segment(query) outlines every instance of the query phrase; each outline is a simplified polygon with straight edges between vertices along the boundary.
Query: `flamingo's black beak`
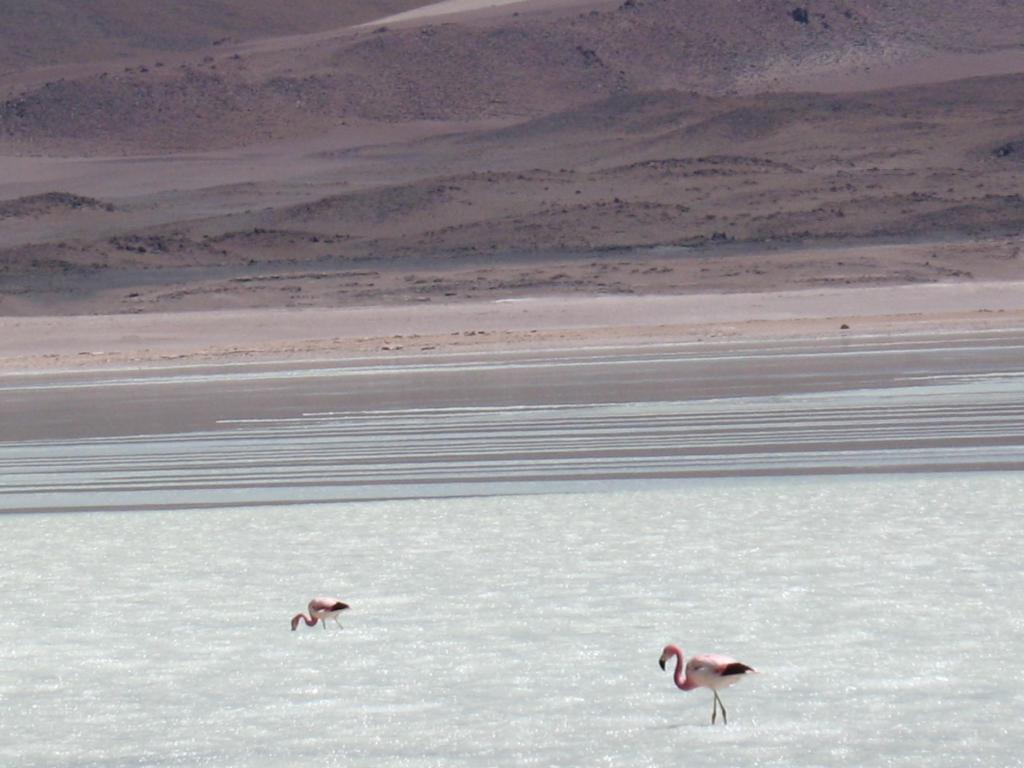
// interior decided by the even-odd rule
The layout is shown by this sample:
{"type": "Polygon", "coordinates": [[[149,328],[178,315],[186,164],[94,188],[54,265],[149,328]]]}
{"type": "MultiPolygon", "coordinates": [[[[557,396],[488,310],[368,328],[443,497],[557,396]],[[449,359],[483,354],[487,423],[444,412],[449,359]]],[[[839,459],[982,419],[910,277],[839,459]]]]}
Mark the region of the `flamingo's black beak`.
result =
{"type": "Polygon", "coordinates": [[[664,657],[660,657],[662,658],[659,658],[659,665],[663,671],[666,669],[666,662],[664,657]]]}

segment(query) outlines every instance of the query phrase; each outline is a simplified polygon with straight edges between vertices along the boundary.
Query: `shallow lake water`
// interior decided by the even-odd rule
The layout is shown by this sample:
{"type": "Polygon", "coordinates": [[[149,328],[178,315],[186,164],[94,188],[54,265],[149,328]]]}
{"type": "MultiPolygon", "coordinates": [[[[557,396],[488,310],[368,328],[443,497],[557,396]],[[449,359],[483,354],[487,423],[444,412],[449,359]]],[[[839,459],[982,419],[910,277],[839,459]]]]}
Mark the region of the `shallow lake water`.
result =
{"type": "Polygon", "coordinates": [[[1019,765],[1024,736],[1020,658],[1024,655],[1019,510],[1024,480],[1014,473],[694,480],[657,487],[589,493],[159,512],[8,516],[0,520],[5,548],[0,595],[3,604],[0,763],[19,766],[274,765],[445,766],[524,765],[1019,765]],[[709,725],[711,698],[707,691],[679,692],[656,662],[666,642],[734,655],[760,671],[723,694],[730,725],[709,725]],[[315,592],[340,595],[353,606],[337,626],[289,629],[288,620],[315,592]]]}
{"type": "Polygon", "coordinates": [[[1024,750],[1024,586],[1020,505],[1024,488],[1024,339],[995,335],[896,344],[883,340],[741,348],[728,345],[415,362],[62,374],[0,378],[0,611],[0,764],[29,768],[172,766],[717,766],[1014,766],[1024,750]],[[729,653],[760,671],[724,693],[730,724],[710,726],[711,694],[678,691],[656,660],[669,641],[693,652],[729,653]],[[289,619],[317,594],[337,595],[352,606],[337,626],[289,628],[289,619]]]}

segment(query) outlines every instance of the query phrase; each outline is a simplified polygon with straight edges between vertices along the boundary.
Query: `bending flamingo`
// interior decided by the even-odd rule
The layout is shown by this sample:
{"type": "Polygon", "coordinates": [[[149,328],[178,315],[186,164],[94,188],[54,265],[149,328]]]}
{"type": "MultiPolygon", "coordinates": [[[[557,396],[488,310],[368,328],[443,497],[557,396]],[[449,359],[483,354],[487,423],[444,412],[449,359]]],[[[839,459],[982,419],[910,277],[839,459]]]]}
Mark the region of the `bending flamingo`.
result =
{"type": "Polygon", "coordinates": [[[335,622],[341,627],[338,617],[342,611],[350,607],[346,604],[333,597],[316,597],[308,603],[309,617],[301,613],[295,615],[291,620],[292,631],[296,630],[301,619],[309,626],[315,626],[318,620],[322,622],[326,631],[326,618],[334,618],[335,622]]]}
{"type": "Polygon", "coordinates": [[[730,657],[717,654],[702,654],[694,656],[685,664],[685,679],[683,673],[683,652],[675,645],[666,645],[658,662],[662,669],[666,670],[666,661],[674,655],[677,660],[674,676],[674,681],[677,687],[685,691],[700,687],[710,688],[714,694],[711,724],[715,723],[717,710],[720,706],[723,718],[723,724],[727,724],[726,710],[718,694],[718,689],[728,687],[736,683],[749,673],[757,673],[754,669],[730,657]]]}

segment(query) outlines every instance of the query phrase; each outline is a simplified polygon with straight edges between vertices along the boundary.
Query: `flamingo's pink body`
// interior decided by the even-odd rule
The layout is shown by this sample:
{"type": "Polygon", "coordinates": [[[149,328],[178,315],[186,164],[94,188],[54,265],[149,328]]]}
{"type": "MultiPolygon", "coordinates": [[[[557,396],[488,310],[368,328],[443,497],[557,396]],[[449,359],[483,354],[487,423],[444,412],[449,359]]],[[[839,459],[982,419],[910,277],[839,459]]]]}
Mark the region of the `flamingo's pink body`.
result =
{"type": "Polygon", "coordinates": [[[677,661],[674,676],[675,685],[682,690],[687,691],[702,687],[710,688],[714,693],[712,718],[710,722],[715,723],[718,708],[722,707],[723,723],[727,723],[726,711],[718,694],[718,690],[733,685],[755,670],[731,657],[718,654],[702,654],[693,656],[686,664],[684,676],[683,652],[675,645],[666,645],[658,662],[664,671],[668,659],[675,656],[677,661]]]}
{"type": "Polygon", "coordinates": [[[342,611],[348,609],[348,605],[333,597],[317,597],[308,602],[309,617],[301,613],[295,615],[291,620],[291,627],[294,632],[300,621],[304,621],[309,626],[315,626],[318,620],[322,622],[326,630],[326,618],[333,618],[341,627],[338,617],[342,611]]]}

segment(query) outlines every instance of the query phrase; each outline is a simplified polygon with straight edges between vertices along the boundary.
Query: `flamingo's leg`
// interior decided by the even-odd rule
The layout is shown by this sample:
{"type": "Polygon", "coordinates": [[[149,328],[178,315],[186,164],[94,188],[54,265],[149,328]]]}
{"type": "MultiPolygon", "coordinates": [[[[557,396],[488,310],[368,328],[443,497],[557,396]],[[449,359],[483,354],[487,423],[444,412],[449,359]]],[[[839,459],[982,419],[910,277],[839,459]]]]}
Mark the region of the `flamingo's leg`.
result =
{"type": "Polygon", "coordinates": [[[711,725],[715,724],[716,720],[717,712],[718,700],[717,693],[713,691],[713,709],[711,719],[711,725]]]}
{"type": "Polygon", "coordinates": [[[724,705],[718,695],[716,690],[715,692],[715,698],[721,710],[723,717],[723,724],[727,726],[727,714],[724,705]]]}

